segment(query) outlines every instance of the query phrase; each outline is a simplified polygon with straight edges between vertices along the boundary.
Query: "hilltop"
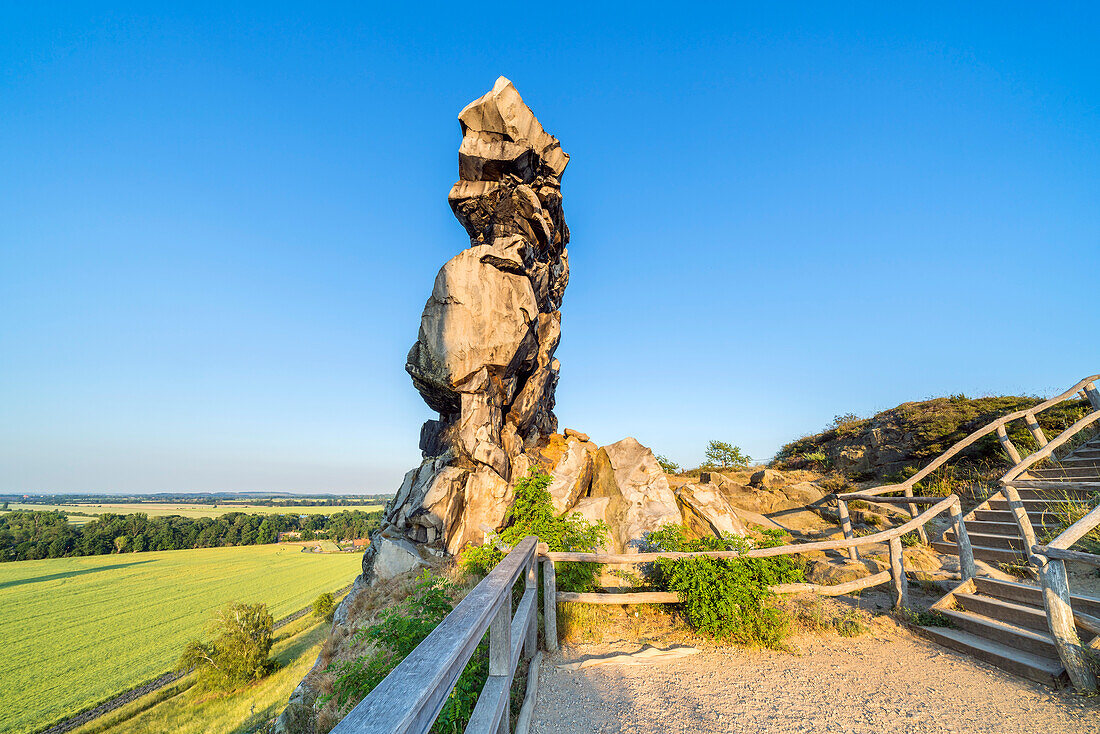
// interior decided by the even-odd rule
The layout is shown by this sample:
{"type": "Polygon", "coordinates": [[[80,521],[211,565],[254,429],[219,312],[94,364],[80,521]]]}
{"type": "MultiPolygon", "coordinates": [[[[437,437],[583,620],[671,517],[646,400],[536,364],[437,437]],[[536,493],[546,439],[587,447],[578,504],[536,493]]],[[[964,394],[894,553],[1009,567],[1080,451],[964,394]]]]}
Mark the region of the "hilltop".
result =
{"type": "MultiPolygon", "coordinates": [[[[1028,396],[1000,396],[969,398],[963,394],[908,402],[866,418],[850,414],[838,416],[824,431],[797,439],[782,447],[772,462],[776,468],[834,471],[854,481],[893,481],[910,476],[956,442],[1003,415],[1038,405],[1044,398],[1028,396]]],[[[984,473],[1002,463],[1004,456],[996,437],[992,435],[980,440],[962,454],[956,464],[958,470],[973,470],[984,473]]],[[[1075,400],[1053,407],[1038,416],[1038,422],[1049,438],[1055,436],[1087,412],[1088,401],[1075,400]]],[[[1025,429],[1017,427],[1008,431],[1012,441],[1022,449],[1033,449],[1035,441],[1025,429]]]]}

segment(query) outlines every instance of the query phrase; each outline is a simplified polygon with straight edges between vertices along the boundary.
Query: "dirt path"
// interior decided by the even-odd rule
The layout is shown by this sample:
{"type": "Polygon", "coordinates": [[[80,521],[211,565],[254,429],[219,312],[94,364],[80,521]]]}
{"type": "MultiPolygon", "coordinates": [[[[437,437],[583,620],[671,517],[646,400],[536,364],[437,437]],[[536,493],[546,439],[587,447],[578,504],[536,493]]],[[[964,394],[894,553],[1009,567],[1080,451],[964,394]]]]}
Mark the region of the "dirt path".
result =
{"type": "Polygon", "coordinates": [[[532,730],[539,734],[566,732],[622,732],[632,734],[667,732],[730,732],[747,733],[826,732],[838,734],[974,732],[1038,734],[1060,731],[1076,734],[1100,733],[1100,702],[1034,684],[935,645],[904,631],[887,636],[871,635],[847,640],[834,635],[801,640],[801,652],[794,654],[726,648],[707,651],[673,662],[564,671],[556,665],[610,652],[633,652],[641,647],[637,642],[568,647],[544,660],[532,730]]]}

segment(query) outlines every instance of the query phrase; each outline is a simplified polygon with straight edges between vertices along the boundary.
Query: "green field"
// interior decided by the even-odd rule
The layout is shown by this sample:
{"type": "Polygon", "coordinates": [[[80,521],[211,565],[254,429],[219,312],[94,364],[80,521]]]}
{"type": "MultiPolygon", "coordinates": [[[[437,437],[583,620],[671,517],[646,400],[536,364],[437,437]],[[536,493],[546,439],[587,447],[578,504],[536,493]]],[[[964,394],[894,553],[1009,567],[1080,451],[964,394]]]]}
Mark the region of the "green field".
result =
{"type": "Polygon", "coordinates": [[[32,732],[171,669],[187,640],[202,635],[213,610],[233,601],[265,601],[276,619],[308,605],[322,591],[334,591],[352,582],[360,570],[361,554],[303,554],[297,546],[264,545],[55,559],[0,564],[0,639],[5,640],[6,654],[0,657],[0,732],[32,732]]]}
{"type": "MultiPolygon", "coordinates": [[[[372,512],[383,508],[383,504],[338,506],[319,505],[299,507],[288,507],[238,504],[222,504],[218,505],[174,503],[149,503],[45,504],[11,503],[10,510],[25,510],[77,512],[95,515],[107,513],[122,514],[144,513],[151,517],[178,515],[192,518],[215,517],[232,512],[241,512],[253,514],[291,514],[295,515],[316,514],[328,515],[344,511],[358,511],[372,512]]],[[[81,525],[95,518],[78,515],[70,515],[69,520],[72,524],[81,525]]]]}

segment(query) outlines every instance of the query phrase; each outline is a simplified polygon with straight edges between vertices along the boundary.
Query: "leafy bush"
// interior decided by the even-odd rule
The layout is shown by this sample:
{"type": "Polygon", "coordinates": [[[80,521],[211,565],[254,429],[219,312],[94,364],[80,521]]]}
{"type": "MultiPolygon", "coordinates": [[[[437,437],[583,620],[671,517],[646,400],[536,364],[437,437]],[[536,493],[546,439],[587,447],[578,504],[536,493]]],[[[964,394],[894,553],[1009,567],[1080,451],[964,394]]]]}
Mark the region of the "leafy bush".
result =
{"type": "MultiPolygon", "coordinates": [[[[605,523],[586,521],[577,513],[561,517],[557,516],[547,488],[552,480],[550,475],[534,467],[528,475],[517,482],[514,495],[514,502],[505,519],[508,525],[495,539],[512,548],[528,535],[535,535],[553,551],[594,551],[607,542],[609,531],[605,523]]],[[[601,569],[600,564],[590,563],[561,563],[556,566],[558,586],[562,591],[595,591],[601,569]]],[[[486,574],[502,560],[505,554],[491,541],[482,545],[469,548],[462,554],[461,563],[465,569],[482,575],[486,574]]]]}
{"type": "Polygon", "coordinates": [[[662,455],[656,455],[656,460],[664,473],[674,474],[679,472],[681,468],[679,464],[673,461],[667,457],[662,455]]]}
{"type": "Polygon", "coordinates": [[[705,455],[705,461],[701,467],[706,469],[717,468],[745,468],[751,461],[751,457],[742,453],[740,447],[724,442],[712,440],[708,444],[705,455]]]}
{"type": "MultiPolygon", "coordinates": [[[[803,566],[790,555],[768,558],[718,559],[714,558],[660,559],[647,566],[646,573],[651,584],[678,593],[685,619],[694,629],[709,636],[749,644],[778,647],[791,631],[790,616],[771,602],[776,596],[768,587],[777,584],[804,581],[803,566]]],[[[763,537],[754,545],[745,539],[732,536],[691,539],[683,525],[668,525],[646,537],[647,551],[693,552],[723,550],[745,552],[754,547],[773,547],[783,544],[783,533],[776,530],[765,531],[763,537]]]]}
{"type": "MultiPolygon", "coordinates": [[[[455,587],[443,578],[424,571],[417,579],[413,593],[401,603],[382,612],[378,621],[356,632],[352,639],[357,644],[368,642],[372,644],[371,652],[352,661],[329,666],[329,670],[336,673],[332,693],[319,697],[321,706],[334,698],[339,708],[344,709],[365,697],[436,628],[453,608],[451,599],[455,587]]],[[[484,640],[476,649],[431,730],[438,733],[463,731],[488,675],[488,646],[484,640]]]]}
{"type": "Polygon", "coordinates": [[[177,665],[178,670],[197,669],[199,674],[198,684],[202,689],[233,690],[263,677],[274,669],[275,663],[269,656],[273,641],[274,621],[265,604],[261,603],[252,605],[237,603],[219,611],[211,625],[217,636],[208,644],[195,640],[188,644],[177,665]]]}
{"type": "Polygon", "coordinates": [[[325,592],[318,596],[314,601],[312,605],[312,611],[314,616],[328,621],[332,621],[335,610],[335,602],[332,593],[325,592]]]}

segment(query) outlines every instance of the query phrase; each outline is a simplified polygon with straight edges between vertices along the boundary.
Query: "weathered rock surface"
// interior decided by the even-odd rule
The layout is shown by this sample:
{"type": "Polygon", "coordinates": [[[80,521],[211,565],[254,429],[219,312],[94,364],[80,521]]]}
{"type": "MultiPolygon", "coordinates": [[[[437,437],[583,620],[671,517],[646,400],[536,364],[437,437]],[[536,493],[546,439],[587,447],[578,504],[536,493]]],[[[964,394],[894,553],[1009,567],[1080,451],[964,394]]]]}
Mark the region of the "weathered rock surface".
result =
{"type": "Polygon", "coordinates": [[[610,501],[608,509],[613,546],[616,550],[630,551],[645,533],[671,523],[679,523],[682,519],[673,493],[652,451],[633,438],[629,437],[603,448],[596,454],[591,496],[608,497],[610,501]]]}
{"type": "Polygon", "coordinates": [[[711,535],[721,536],[728,535],[745,536],[745,528],[734,509],[714,485],[688,484],[679,488],[675,495],[680,507],[683,523],[698,536],[711,535]]]}
{"type": "MultiPolygon", "coordinates": [[[[568,231],[562,210],[561,177],[569,160],[556,139],[545,131],[509,80],[501,76],[492,90],[460,111],[459,178],[447,196],[453,212],[470,237],[470,246],[450,259],[439,271],[423,312],[418,337],[408,355],[406,369],[424,400],[440,416],[425,423],[420,435],[424,464],[409,473],[395,499],[386,508],[383,531],[451,554],[484,537],[483,527],[499,528],[512,498],[512,484],[535,463],[523,452],[544,442],[558,429],[553,409],[560,365],[554,355],[561,337],[561,304],[568,281],[568,231]]],[[[579,499],[588,482],[589,453],[572,447],[563,459],[554,491],[562,512],[579,499]]],[[[365,555],[364,570],[369,577],[375,550],[365,555]]]]}
{"type": "Polygon", "coordinates": [[[392,578],[402,573],[429,565],[421,557],[416,545],[402,538],[393,538],[382,536],[375,542],[378,546],[373,567],[375,578],[380,579],[392,578]]]}

